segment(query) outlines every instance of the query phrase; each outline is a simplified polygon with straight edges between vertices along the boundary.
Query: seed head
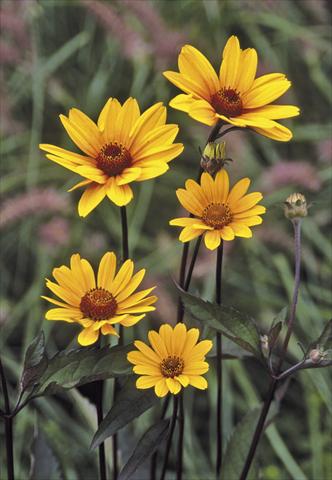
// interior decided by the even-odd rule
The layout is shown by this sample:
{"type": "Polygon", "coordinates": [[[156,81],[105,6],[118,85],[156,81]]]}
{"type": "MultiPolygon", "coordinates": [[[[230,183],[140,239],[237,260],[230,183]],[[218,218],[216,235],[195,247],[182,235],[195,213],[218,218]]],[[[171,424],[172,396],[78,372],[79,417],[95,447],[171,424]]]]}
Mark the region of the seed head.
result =
{"type": "Polygon", "coordinates": [[[313,363],[317,364],[321,362],[326,356],[326,354],[324,351],[324,349],[318,346],[316,348],[312,349],[309,353],[309,357],[313,363]]]}

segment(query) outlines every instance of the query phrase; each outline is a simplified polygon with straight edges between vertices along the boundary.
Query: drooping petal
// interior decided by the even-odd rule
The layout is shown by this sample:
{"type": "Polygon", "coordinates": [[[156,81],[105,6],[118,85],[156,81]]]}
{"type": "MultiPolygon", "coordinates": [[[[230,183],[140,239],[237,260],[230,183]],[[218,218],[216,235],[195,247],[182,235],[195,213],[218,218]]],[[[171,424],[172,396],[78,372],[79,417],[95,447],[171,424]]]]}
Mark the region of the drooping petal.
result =
{"type": "Polygon", "coordinates": [[[83,329],[78,336],[78,343],[83,346],[87,346],[92,344],[96,342],[99,336],[99,332],[97,329],[97,331],[93,329],[93,325],[91,327],[83,329]]]}
{"type": "Polygon", "coordinates": [[[94,209],[99,205],[106,195],[106,189],[104,185],[100,185],[94,183],[87,188],[83,193],[80,199],[78,206],[78,212],[81,217],[85,217],[94,209]]]}

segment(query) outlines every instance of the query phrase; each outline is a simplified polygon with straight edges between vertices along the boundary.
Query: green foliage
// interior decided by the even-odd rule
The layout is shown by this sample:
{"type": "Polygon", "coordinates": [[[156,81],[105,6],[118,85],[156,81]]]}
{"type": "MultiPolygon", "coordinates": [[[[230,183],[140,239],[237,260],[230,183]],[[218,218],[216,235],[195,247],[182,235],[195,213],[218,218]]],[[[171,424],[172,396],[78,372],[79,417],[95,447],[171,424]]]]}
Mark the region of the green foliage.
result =
{"type": "Polygon", "coordinates": [[[240,312],[231,306],[221,305],[205,301],[198,297],[181,290],[180,291],[182,300],[187,310],[198,320],[204,325],[208,326],[216,331],[221,333],[245,350],[253,354],[260,360],[262,356],[260,346],[260,335],[257,327],[254,321],[246,314],[240,312]]]}
{"type": "Polygon", "coordinates": [[[100,425],[92,441],[91,448],[95,448],[107,438],[113,435],[122,428],[156,404],[159,400],[153,389],[141,390],[136,388],[136,380],[135,376],[130,376],[123,385],[112,407],[100,425]]]}
{"type": "Polygon", "coordinates": [[[35,433],[31,448],[31,464],[29,478],[31,480],[61,480],[64,478],[59,463],[46,438],[43,432],[38,428],[35,433]]]}
{"type": "Polygon", "coordinates": [[[119,476],[119,480],[129,480],[139,467],[158,449],[162,446],[168,435],[170,420],[161,420],[161,421],[149,428],[139,440],[133,453],[121,471],[119,476]]]}

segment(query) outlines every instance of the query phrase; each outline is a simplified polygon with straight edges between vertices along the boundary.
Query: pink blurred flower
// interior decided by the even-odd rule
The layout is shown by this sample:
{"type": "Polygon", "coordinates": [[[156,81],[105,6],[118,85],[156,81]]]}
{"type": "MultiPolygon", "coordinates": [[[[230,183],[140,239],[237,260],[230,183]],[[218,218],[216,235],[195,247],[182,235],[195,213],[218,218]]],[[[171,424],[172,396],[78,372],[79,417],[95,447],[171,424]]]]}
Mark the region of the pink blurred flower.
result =
{"type": "Polygon", "coordinates": [[[288,162],[290,161],[284,161],[276,164],[267,169],[263,175],[261,180],[262,188],[266,191],[271,192],[288,185],[294,185],[306,188],[311,191],[318,191],[321,185],[321,181],[314,166],[308,162],[304,161],[288,162]]]}

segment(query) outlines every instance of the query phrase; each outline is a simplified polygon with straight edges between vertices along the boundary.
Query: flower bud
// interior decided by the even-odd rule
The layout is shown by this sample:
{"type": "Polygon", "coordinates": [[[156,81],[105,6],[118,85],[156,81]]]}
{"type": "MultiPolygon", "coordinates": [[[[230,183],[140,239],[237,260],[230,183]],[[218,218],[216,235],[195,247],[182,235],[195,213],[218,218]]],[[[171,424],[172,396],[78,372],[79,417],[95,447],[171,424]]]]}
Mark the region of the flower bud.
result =
{"type": "Polygon", "coordinates": [[[314,349],[312,349],[309,353],[309,357],[313,363],[317,364],[321,362],[325,357],[326,355],[323,349],[318,347],[314,349]]]}
{"type": "Polygon", "coordinates": [[[307,216],[307,205],[306,198],[300,193],[293,193],[288,197],[284,203],[284,213],[286,217],[291,220],[295,219],[299,219],[307,216]]]}
{"type": "Polygon", "coordinates": [[[206,146],[203,152],[201,159],[201,165],[202,169],[206,171],[212,175],[215,175],[218,171],[222,169],[227,162],[232,160],[226,157],[226,143],[224,142],[219,143],[209,142],[206,146]]]}
{"type": "Polygon", "coordinates": [[[261,335],[260,338],[261,346],[263,353],[268,353],[269,351],[269,339],[268,335],[261,335]]]}

